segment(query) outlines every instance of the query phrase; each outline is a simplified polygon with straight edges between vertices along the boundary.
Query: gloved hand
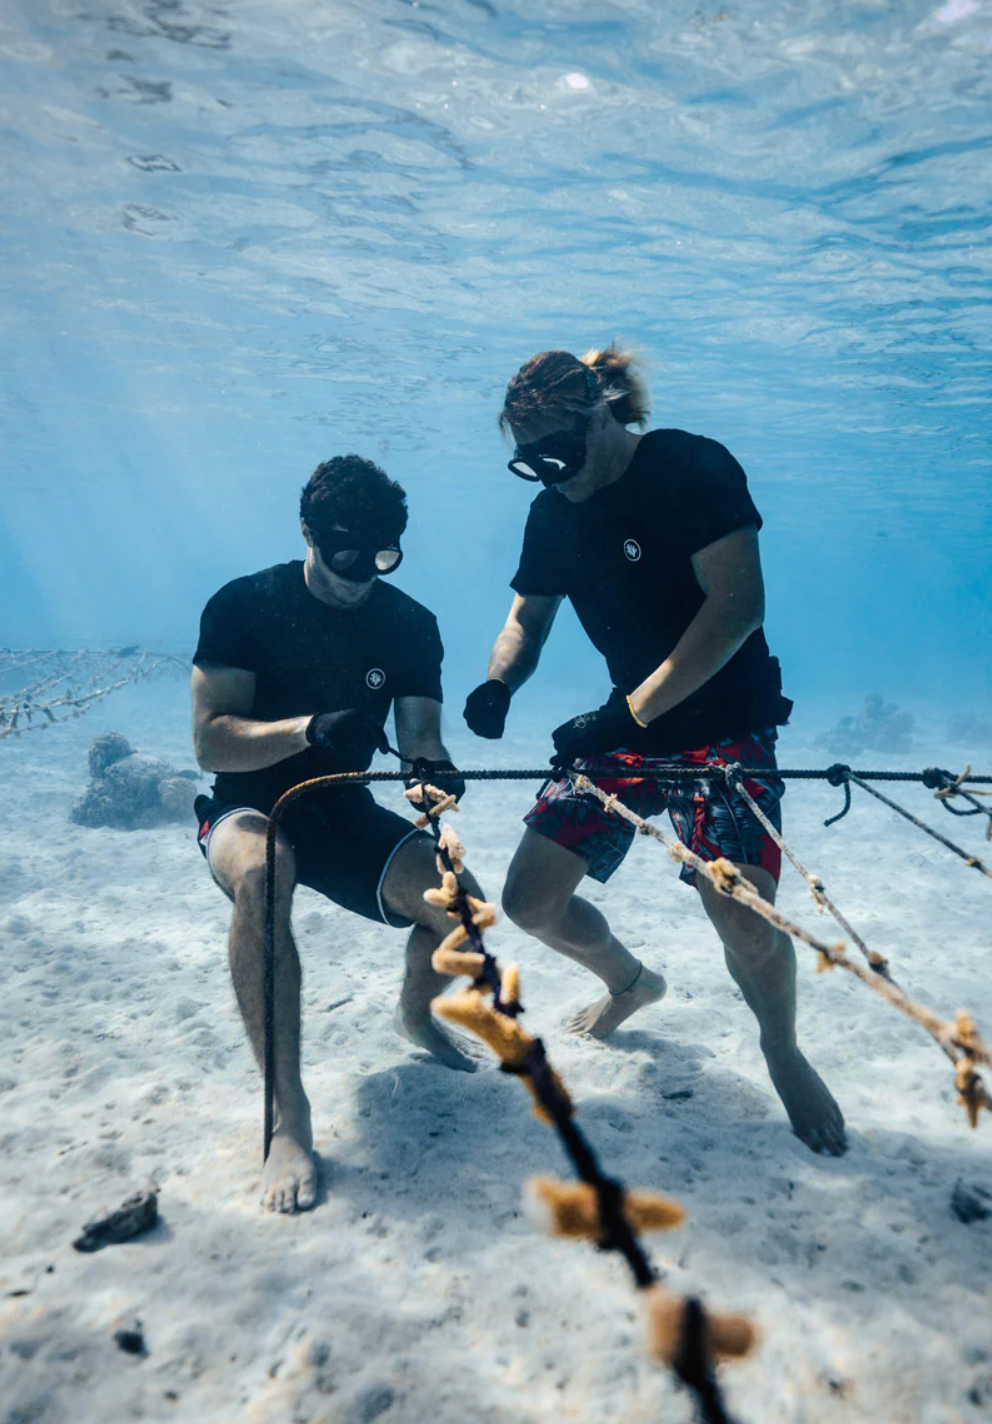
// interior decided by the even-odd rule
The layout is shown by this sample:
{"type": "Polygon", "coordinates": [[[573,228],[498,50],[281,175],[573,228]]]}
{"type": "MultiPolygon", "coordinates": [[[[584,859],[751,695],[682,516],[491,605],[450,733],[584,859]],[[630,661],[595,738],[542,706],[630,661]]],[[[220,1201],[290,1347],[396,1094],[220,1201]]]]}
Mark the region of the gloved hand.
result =
{"type": "Polygon", "coordinates": [[[466,785],[464,778],[459,775],[453,763],[447,760],[432,760],[425,758],[419,758],[416,764],[418,774],[409,776],[406,781],[407,788],[420,782],[421,778],[438,789],[460,800],[465,793],[466,785]]]}
{"type": "Polygon", "coordinates": [[[478,736],[489,739],[498,739],[502,737],[512,695],[508,686],[498,679],[490,678],[472,691],[467,698],[463,715],[470,729],[478,736]]]}
{"type": "Polygon", "coordinates": [[[315,714],[306,727],[306,738],[310,744],[336,756],[351,770],[364,770],[376,749],[384,754],[390,748],[384,728],[368,712],[353,708],[334,712],[315,714]]]}
{"type": "Polygon", "coordinates": [[[613,751],[621,747],[629,746],[634,735],[642,730],[632,715],[625,698],[578,716],[562,724],[553,731],[552,736],[557,754],[567,760],[589,757],[613,751]]]}

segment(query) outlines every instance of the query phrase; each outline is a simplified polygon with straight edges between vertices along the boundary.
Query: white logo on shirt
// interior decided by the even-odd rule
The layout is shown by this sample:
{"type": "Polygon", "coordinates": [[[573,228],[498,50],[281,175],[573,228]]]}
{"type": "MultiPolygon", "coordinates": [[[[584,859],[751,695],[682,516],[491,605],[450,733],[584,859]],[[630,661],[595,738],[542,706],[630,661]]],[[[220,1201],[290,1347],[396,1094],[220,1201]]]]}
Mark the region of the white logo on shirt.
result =
{"type": "Polygon", "coordinates": [[[378,690],[382,688],[386,680],[386,676],[383,670],[379,668],[373,668],[367,672],[365,681],[368,687],[373,690],[378,690]]]}
{"type": "Polygon", "coordinates": [[[642,553],[641,547],[635,539],[628,539],[624,542],[623,549],[624,553],[627,559],[632,562],[636,562],[640,560],[642,553]]]}

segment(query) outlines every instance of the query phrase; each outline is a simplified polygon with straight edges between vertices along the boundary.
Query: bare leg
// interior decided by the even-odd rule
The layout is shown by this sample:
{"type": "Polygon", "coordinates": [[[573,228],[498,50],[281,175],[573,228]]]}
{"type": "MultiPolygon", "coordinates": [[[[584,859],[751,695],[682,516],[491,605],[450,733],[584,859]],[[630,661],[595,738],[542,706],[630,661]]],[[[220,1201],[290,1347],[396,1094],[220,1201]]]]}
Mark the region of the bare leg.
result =
{"type": "MultiPolygon", "coordinates": [[[[842,1112],[824,1083],[798,1048],[796,1037],[796,960],[792,940],[743,906],[722,895],[701,875],[697,886],[706,911],[723,942],[727,967],[759,1023],[761,1047],[775,1088],[789,1116],[795,1134],[814,1151],[841,1156],[847,1147],[842,1112]]],[[[776,887],[773,877],[759,867],[741,866],[741,872],[768,902],[774,902],[776,887]]]]}
{"type": "MultiPolygon", "coordinates": [[[[275,976],[276,1059],[275,1064],[276,1126],[268,1158],[263,1169],[262,1202],[270,1210],[288,1213],[311,1208],[316,1200],[316,1170],[313,1158],[310,1107],[300,1077],[300,1008],[301,966],[290,928],[290,907],[296,873],[291,846],[280,836],[277,848],[275,976]]],[[[229,942],[229,961],[237,1000],[259,1068],[264,1067],[264,1001],[263,997],[265,844],[267,818],[258,812],[243,812],[224,820],[211,836],[210,865],[222,887],[234,898],[234,911],[229,942]]]]}
{"type": "MultiPolygon", "coordinates": [[[[433,970],[431,958],[439,943],[455,926],[455,922],[442,910],[423,901],[423,890],[440,885],[432,843],[424,837],[415,837],[403,844],[394,857],[383,885],[382,897],[392,912],[415,921],[407,940],[404,979],[394,1021],[397,1031],[450,1068],[471,1072],[476,1070],[476,1062],[459,1048],[454,1038],[433,1017],[430,1006],[433,999],[451,985],[451,979],[433,970]]],[[[465,871],[459,878],[470,894],[482,898],[482,893],[472,876],[465,871]]]]}
{"type": "Polygon", "coordinates": [[[594,972],[603,982],[609,992],[568,1021],[568,1029],[602,1039],[607,1037],[637,1010],[661,999],[668,989],[664,977],[641,963],[617,940],[601,912],[574,892],[587,871],[583,858],[528,828],[512,860],[503,894],[503,906],[511,921],[549,946],[594,972]]]}

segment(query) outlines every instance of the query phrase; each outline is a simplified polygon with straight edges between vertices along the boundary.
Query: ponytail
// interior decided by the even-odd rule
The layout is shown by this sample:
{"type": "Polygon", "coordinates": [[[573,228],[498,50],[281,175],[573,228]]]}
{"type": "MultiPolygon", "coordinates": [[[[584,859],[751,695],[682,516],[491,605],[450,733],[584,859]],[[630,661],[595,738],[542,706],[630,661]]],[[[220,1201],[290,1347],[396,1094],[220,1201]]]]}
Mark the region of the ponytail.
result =
{"type": "Polygon", "coordinates": [[[598,378],[602,395],[608,402],[614,418],[622,425],[644,425],[649,413],[650,404],[645,383],[636,371],[637,359],[632,350],[621,351],[615,341],[606,347],[589,351],[580,359],[598,378]]]}
{"type": "Polygon", "coordinates": [[[620,425],[642,425],[648,417],[649,402],[645,384],[635,371],[636,359],[631,351],[621,351],[615,342],[604,348],[591,350],[580,360],[569,352],[558,350],[542,352],[524,364],[509,383],[499,421],[502,429],[525,426],[533,417],[553,411],[572,417],[585,415],[604,399],[620,425]]]}

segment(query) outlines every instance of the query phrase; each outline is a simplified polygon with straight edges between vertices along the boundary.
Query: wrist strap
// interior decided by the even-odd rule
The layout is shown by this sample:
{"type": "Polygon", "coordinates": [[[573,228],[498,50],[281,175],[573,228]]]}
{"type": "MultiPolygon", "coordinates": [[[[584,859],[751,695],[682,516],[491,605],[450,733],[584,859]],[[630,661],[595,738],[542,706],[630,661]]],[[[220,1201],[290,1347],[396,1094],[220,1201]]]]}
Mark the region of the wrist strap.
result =
{"type": "Polygon", "coordinates": [[[626,695],[626,704],[631,717],[638,726],[642,728],[647,728],[649,724],[641,719],[636,713],[632,704],[631,695],[626,695]]]}

